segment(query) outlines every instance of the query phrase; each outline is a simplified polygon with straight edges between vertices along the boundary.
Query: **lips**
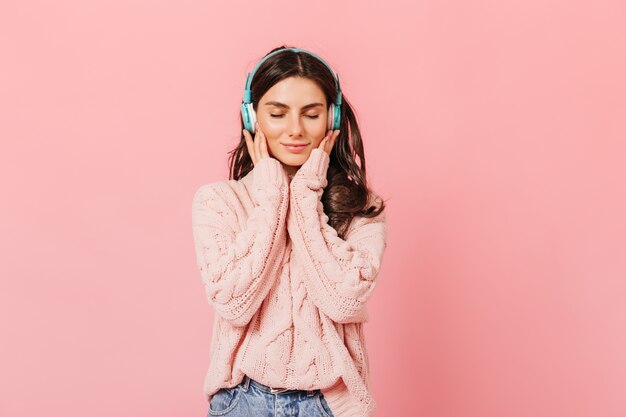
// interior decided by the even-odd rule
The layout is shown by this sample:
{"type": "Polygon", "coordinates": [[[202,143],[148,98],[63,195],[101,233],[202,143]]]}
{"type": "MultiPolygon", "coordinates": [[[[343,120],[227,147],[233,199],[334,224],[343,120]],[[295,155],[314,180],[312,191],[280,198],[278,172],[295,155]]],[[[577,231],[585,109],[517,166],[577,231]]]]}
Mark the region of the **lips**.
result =
{"type": "Polygon", "coordinates": [[[286,147],[290,152],[297,153],[301,152],[307,148],[308,144],[299,144],[301,143],[293,144],[283,143],[282,145],[286,147]]]}

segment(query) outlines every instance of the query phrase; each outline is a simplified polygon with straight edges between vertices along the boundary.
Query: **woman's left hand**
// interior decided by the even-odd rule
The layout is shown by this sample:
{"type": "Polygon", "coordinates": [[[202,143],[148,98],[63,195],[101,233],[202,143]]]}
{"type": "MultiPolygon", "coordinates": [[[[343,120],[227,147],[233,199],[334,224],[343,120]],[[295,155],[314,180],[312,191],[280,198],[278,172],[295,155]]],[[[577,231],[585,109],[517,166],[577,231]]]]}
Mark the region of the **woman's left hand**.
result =
{"type": "Polygon", "coordinates": [[[330,154],[335,143],[336,139],[340,132],[340,130],[329,130],[327,134],[322,140],[319,145],[318,148],[330,155],[330,154]]]}

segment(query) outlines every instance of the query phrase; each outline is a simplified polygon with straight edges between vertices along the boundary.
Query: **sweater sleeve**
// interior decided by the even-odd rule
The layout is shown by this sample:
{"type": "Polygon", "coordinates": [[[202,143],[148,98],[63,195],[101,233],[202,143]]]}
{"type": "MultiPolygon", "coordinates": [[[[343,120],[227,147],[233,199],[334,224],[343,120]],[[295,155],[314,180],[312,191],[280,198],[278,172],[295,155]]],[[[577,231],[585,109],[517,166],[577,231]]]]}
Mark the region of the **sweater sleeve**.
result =
{"type": "Polygon", "coordinates": [[[387,231],[385,210],[373,218],[358,216],[353,219],[344,239],[340,238],[334,228],[328,224],[329,218],[324,212],[321,200],[323,189],[327,184],[326,174],[329,162],[328,154],[319,149],[314,149],[309,158],[302,166],[292,180],[290,186],[290,202],[287,228],[298,260],[303,264],[303,279],[309,295],[318,308],[334,321],[341,323],[364,321],[366,316],[365,303],[375,288],[386,244],[387,231]]]}
{"type": "Polygon", "coordinates": [[[232,205],[239,203],[235,194],[224,181],[201,186],[195,193],[192,203],[192,223],[197,265],[199,269],[209,304],[213,306],[216,312],[235,326],[245,326],[260,306],[276,278],[286,243],[286,217],[289,190],[286,174],[279,161],[273,158],[263,158],[254,166],[252,188],[249,192],[255,204],[246,220],[244,227],[240,227],[235,210],[232,205]]]}

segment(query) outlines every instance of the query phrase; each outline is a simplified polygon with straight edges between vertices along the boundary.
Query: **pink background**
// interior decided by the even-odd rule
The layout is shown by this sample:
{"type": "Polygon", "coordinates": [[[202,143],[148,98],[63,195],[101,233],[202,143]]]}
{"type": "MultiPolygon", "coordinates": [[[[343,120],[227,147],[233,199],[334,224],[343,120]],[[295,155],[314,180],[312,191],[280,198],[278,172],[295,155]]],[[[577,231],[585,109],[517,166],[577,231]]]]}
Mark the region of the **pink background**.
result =
{"type": "Polygon", "coordinates": [[[208,407],[202,394],[213,313],[206,301],[194,257],[190,215],[192,195],[201,184],[226,178],[226,154],[239,138],[238,114],[246,74],[266,52],[285,43],[320,54],[340,74],[344,95],[354,104],[362,128],[371,185],[388,200],[389,242],[380,283],[370,302],[371,321],[365,326],[378,416],[479,417],[613,417],[626,416],[626,7],[624,1],[408,1],[244,2],[104,0],[41,1],[5,0],[0,4],[0,229],[0,370],[0,416],[205,416],[208,407]]]}

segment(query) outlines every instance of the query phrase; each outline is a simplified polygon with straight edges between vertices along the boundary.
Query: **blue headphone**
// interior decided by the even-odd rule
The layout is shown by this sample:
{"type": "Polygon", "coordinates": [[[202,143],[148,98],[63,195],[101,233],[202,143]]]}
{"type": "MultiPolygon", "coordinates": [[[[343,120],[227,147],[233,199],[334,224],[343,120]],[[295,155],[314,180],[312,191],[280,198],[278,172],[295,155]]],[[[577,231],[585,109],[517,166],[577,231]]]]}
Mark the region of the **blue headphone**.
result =
{"type": "Polygon", "coordinates": [[[339,129],[340,125],[342,94],[339,83],[339,77],[322,58],[308,51],[298,48],[283,48],[269,54],[261,60],[247,76],[244,93],[243,102],[241,105],[241,113],[245,129],[252,133],[255,133],[256,119],[256,114],[252,102],[252,96],[250,88],[253,76],[261,64],[272,55],[287,50],[291,50],[297,52],[305,52],[315,57],[323,63],[330,71],[334,78],[337,92],[337,96],[335,103],[331,103],[328,110],[328,119],[327,130],[335,130],[339,129]]]}

